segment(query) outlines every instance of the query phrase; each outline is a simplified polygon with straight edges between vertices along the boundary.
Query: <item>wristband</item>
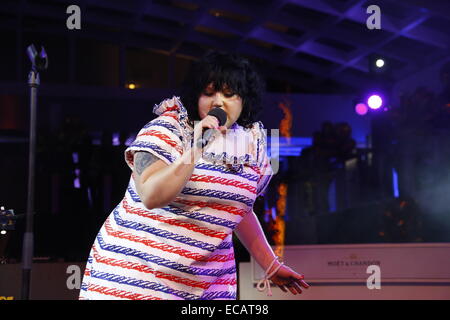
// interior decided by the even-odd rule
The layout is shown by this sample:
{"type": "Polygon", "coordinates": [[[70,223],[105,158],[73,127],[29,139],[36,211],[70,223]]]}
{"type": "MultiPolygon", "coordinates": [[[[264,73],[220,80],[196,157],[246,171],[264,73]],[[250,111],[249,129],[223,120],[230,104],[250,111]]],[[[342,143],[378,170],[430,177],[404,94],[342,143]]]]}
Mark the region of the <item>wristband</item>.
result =
{"type": "Polygon", "coordinates": [[[257,290],[261,292],[262,292],[267,289],[268,289],[267,297],[268,296],[272,296],[272,293],[270,284],[269,279],[278,272],[278,271],[284,263],[282,261],[269,275],[268,273],[271,268],[273,265],[279,258],[277,255],[265,272],[264,278],[259,281],[257,285],[257,290]]]}

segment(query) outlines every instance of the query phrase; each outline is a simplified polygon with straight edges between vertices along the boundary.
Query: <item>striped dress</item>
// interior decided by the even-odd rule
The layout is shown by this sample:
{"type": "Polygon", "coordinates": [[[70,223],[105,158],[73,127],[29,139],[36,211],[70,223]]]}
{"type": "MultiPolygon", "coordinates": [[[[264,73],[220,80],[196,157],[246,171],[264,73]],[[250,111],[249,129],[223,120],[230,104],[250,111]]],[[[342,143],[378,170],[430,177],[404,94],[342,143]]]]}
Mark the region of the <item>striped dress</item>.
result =
{"type": "MultiPolygon", "coordinates": [[[[266,151],[266,136],[261,122],[255,122],[252,128],[246,129],[236,124],[228,130],[226,135],[220,133],[207,145],[188,182],[174,200],[167,206],[150,210],[145,207],[138,196],[132,176],[123,199],[112,211],[101,228],[90,251],[80,292],[80,299],[98,299],[189,300],[236,299],[236,269],[232,237],[232,233],[245,214],[252,211],[254,200],[266,190],[273,172],[266,151]]],[[[155,105],[153,112],[159,116],[143,127],[132,144],[125,151],[125,161],[133,170],[133,154],[137,151],[148,151],[170,165],[193,145],[193,129],[188,123],[186,110],[177,96],[155,105]]]]}

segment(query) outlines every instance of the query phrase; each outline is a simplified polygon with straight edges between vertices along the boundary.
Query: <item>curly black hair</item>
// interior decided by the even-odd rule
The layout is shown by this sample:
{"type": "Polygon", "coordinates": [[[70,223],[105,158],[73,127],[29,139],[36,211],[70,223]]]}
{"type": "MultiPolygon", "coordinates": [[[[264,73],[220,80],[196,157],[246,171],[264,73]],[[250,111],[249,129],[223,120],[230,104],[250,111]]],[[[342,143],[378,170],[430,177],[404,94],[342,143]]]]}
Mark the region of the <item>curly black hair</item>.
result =
{"type": "Polygon", "coordinates": [[[253,123],[259,120],[260,114],[262,110],[261,101],[262,94],[265,88],[265,83],[248,60],[236,54],[213,50],[206,53],[201,59],[194,63],[188,75],[185,80],[182,93],[181,98],[187,110],[190,122],[201,120],[198,111],[198,101],[201,94],[210,83],[213,83],[214,90],[219,91],[223,89],[225,85],[242,98],[243,108],[240,116],[236,122],[241,126],[249,129],[253,123]]]}

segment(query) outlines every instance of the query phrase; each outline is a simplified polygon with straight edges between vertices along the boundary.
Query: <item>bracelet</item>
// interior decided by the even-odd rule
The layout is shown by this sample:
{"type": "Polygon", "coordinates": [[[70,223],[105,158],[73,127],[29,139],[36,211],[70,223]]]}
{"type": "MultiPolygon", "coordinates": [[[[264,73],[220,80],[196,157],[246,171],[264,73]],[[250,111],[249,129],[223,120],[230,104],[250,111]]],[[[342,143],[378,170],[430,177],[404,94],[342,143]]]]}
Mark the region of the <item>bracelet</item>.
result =
{"type": "Polygon", "coordinates": [[[268,289],[267,297],[268,296],[272,296],[272,293],[270,284],[269,279],[278,272],[278,271],[284,263],[282,261],[269,275],[268,273],[271,268],[274,264],[279,258],[277,255],[265,272],[264,278],[259,281],[257,285],[257,290],[261,292],[262,292],[267,289],[268,289]]]}

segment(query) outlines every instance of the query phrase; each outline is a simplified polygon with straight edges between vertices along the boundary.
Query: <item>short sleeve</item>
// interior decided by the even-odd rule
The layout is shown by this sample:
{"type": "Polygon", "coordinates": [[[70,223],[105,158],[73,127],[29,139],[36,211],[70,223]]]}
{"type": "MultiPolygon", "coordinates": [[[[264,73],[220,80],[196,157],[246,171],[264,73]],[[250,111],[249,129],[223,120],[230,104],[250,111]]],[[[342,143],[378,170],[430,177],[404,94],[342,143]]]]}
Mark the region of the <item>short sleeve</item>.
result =
{"type": "Polygon", "coordinates": [[[169,165],[182,156],[183,152],[182,136],[180,133],[181,130],[176,112],[165,112],[160,116],[146,124],[139,132],[136,138],[130,146],[125,151],[125,159],[129,167],[132,169],[134,168],[134,153],[137,151],[146,151],[154,155],[169,165]]]}

